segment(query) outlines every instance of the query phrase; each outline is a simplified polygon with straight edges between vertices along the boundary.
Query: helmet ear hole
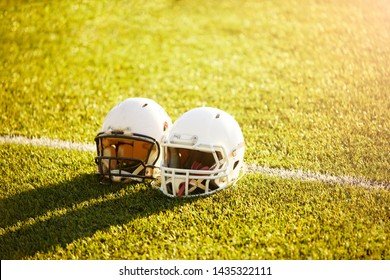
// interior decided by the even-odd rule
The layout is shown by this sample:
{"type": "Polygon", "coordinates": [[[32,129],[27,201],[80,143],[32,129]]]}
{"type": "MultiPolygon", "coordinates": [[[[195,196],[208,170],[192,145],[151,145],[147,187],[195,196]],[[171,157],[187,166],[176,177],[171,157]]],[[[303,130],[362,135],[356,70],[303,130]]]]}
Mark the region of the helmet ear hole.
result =
{"type": "Polygon", "coordinates": [[[238,159],[234,164],[233,166],[233,170],[236,169],[237,165],[238,167],[239,161],[238,159]]]}

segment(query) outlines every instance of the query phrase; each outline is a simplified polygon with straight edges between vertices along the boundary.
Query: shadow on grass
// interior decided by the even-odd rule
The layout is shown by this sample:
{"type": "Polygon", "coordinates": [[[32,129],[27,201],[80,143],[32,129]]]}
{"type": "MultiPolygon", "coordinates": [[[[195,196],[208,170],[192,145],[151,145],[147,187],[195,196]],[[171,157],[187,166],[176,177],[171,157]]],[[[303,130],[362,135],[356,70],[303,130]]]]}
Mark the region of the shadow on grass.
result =
{"type": "Polygon", "coordinates": [[[117,185],[109,186],[100,185],[94,175],[84,174],[70,181],[23,193],[0,201],[0,214],[8,217],[1,222],[1,227],[11,226],[20,221],[26,221],[25,225],[13,231],[4,232],[0,237],[0,259],[22,259],[33,255],[38,252],[46,252],[58,245],[63,247],[77,239],[93,235],[96,231],[107,229],[111,226],[125,224],[138,217],[148,216],[194,200],[177,200],[167,198],[152,189],[143,189],[136,185],[121,186],[117,185]],[[67,208],[66,212],[60,215],[48,216],[44,219],[39,220],[39,216],[60,208],[67,208]],[[88,204],[89,200],[111,194],[112,198],[88,204]],[[135,187],[126,195],[116,195],[121,189],[135,187]],[[84,206],[79,209],[71,208],[72,206],[85,201],[84,206]],[[27,223],[29,218],[36,218],[32,224],[27,223]]]}
{"type": "Polygon", "coordinates": [[[115,185],[110,186],[100,185],[95,175],[89,174],[84,174],[72,180],[62,182],[59,184],[26,191],[5,199],[0,199],[0,215],[2,218],[0,221],[0,227],[6,228],[5,227],[13,225],[19,221],[23,221],[29,218],[34,218],[44,214],[51,210],[70,207],[73,205],[89,199],[96,198],[111,193],[115,193],[124,187],[115,185]]]}

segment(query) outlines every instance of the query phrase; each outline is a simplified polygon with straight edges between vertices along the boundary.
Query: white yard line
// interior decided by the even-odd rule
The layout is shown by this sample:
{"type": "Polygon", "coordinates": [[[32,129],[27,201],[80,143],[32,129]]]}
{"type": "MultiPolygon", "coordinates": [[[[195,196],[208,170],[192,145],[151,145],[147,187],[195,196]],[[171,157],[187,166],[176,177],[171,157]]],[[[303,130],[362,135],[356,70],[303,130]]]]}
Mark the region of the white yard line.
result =
{"type": "Polygon", "coordinates": [[[21,136],[9,136],[0,136],[0,144],[10,143],[11,144],[17,144],[30,145],[46,147],[52,148],[63,149],[83,151],[96,151],[96,146],[92,144],[80,143],[62,140],[55,140],[47,138],[29,138],[21,136]]]}
{"type": "Polygon", "coordinates": [[[337,176],[309,171],[297,170],[291,170],[279,168],[274,168],[259,166],[252,164],[247,167],[249,173],[256,173],[270,176],[275,177],[287,179],[292,179],[304,181],[322,182],[326,183],[346,185],[350,185],[368,188],[383,189],[390,190],[390,182],[378,181],[370,180],[363,178],[355,177],[344,175],[337,176]]]}
{"type": "MultiPolygon", "coordinates": [[[[308,171],[298,170],[291,170],[280,168],[273,168],[252,164],[247,165],[247,173],[261,174],[273,177],[305,181],[321,182],[335,184],[359,186],[360,187],[390,190],[390,182],[369,180],[364,178],[354,177],[345,175],[337,176],[308,171]]],[[[94,144],[80,143],[62,140],[56,140],[45,138],[29,138],[21,136],[9,136],[0,136],[0,145],[5,143],[30,145],[54,148],[92,152],[96,152],[96,147],[94,144]]]]}

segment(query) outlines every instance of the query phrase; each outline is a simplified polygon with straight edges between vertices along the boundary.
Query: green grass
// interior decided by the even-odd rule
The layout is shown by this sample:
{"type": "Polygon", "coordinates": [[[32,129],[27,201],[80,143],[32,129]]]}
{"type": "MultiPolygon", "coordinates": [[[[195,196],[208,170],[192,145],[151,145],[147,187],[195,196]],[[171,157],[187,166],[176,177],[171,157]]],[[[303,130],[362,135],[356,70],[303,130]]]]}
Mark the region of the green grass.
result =
{"type": "Polygon", "coordinates": [[[13,162],[9,169],[2,168],[7,178],[16,178],[16,182],[6,179],[4,185],[9,188],[10,195],[1,201],[2,230],[0,240],[2,259],[146,259],[350,259],[389,259],[389,209],[390,195],[388,191],[369,191],[360,188],[288,181],[269,178],[258,175],[248,175],[234,187],[206,198],[182,200],[171,199],[142,184],[125,186],[101,186],[93,174],[92,155],[66,151],[26,147],[8,147],[9,154],[1,154],[1,162],[8,160],[9,156],[13,154],[13,162]],[[30,172],[31,167],[39,165],[35,173],[30,172]],[[25,188],[13,190],[14,185],[25,188]]]}
{"type": "MultiPolygon", "coordinates": [[[[174,120],[190,108],[206,105],[218,107],[235,116],[242,128],[247,145],[246,162],[265,166],[306,170],[338,175],[346,175],[390,182],[390,67],[390,3],[384,0],[300,1],[167,1],[1,1],[0,9],[0,134],[45,137],[91,143],[107,113],[117,103],[128,97],[142,96],[152,98],[162,105],[174,120]]],[[[172,200],[143,184],[107,187],[99,185],[94,175],[94,154],[5,144],[0,146],[0,258],[6,259],[312,259],[390,259],[390,192],[382,190],[369,190],[356,187],[278,179],[256,174],[247,174],[235,187],[206,198],[186,200],[172,200]]]]}

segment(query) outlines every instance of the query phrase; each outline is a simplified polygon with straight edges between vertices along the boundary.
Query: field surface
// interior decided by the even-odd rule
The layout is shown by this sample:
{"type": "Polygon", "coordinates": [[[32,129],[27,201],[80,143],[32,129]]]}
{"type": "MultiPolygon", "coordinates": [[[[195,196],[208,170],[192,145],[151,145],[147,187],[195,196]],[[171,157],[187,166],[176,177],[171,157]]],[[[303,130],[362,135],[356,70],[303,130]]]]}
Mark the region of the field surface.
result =
{"type": "Polygon", "coordinates": [[[337,259],[390,259],[390,2],[385,0],[243,0],[63,1],[4,1],[0,2],[0,212],[0,259],[337,259]],[[174,121],[186,111],[199,106],[217,107],[233,115],[241,126],[246,142],[245,160],[249,168],[247,173],[236,185],[209,197],[194,199],[171,199],[146,184],[102,186],[95,176],[94,152],[30,144],[29,139],[51,139],[91,145],[105,116],[112,107],[126,98],[139,96],[153,99],[163,106],[174,121]],[[17,136],[23,137],[28,145],[8,141],[17,136]]]}

